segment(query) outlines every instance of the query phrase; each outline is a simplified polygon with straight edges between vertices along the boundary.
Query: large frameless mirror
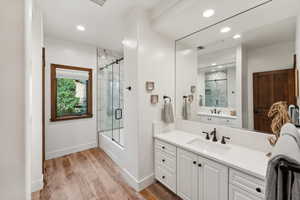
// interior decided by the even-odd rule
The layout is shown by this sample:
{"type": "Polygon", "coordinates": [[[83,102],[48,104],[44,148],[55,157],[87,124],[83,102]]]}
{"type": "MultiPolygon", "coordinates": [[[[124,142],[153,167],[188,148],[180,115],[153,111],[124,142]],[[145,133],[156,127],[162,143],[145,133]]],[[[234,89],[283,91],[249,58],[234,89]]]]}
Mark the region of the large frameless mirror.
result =
{"type": "Polygon", "coordinates": [[[271,133],[271,120],[268,116],[268,112],[273,104],[280,101],[285,102],[292,121],[297,125],[299,124],[299,110],[297,104],[298,89],[297,78],[296,52],[300,47],[300,21],[299,12],[300,2],[295,0],[288,1],[272,1],[207,27],[193,33],[176,41],[176,118],[180,119],[247,129],[271,133]]]}

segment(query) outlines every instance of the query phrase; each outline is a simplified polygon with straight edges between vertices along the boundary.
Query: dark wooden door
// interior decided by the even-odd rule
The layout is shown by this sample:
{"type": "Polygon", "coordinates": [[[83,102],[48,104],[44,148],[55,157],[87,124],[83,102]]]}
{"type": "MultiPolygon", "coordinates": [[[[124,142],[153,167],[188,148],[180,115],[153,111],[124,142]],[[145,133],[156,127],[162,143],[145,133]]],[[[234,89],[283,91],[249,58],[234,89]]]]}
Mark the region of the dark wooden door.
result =
{"type": "Polygon", "coordinates": [[[296,104],[295,83],[295,69],[288,69],[286,70],[282,70],[263,72],[253,73],[253,92],[254,114],[254,126],[255,130],[266,132],[271,132],[271,119],[269,119],[267,115],[269,110],[273,103],[280,101],[287,101],[288,105],[292,104],[296,104]]]}

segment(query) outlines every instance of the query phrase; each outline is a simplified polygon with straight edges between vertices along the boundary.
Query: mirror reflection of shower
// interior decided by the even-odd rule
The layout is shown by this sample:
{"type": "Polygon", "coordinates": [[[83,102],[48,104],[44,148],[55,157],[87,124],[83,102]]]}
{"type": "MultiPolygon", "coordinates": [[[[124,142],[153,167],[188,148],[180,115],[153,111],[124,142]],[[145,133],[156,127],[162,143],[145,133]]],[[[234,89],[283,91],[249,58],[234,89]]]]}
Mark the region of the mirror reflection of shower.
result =
{"type": "Polygon", "coordinates": [[[123,59],[119,56],[105,50],[97,49],[98,59],[98,98],[97,96],[98,110],[97,112],[98,116],[98,132],[108,137],[118,144],[124,147],[124,126],[123,119],[124,115],[123,110],[124,107],[123,102],[123,88],[124,82],[123,59]]]}

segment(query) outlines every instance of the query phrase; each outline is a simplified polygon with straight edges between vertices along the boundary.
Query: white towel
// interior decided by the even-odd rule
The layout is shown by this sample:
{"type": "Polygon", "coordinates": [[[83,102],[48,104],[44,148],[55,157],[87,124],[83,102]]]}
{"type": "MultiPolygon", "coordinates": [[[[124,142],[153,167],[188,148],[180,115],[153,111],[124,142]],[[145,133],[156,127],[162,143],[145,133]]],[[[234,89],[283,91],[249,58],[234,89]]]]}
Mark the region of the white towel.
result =
{"type": "Polygon", "coordinates": [[[183,104],[182,112],[182,116],[184,120],[186,120],[190,119],[191,115],[191,103],[187,101],[186,100],[183,104]]]}
{"type": "Polygon", "coordinates": [[[162,111],[162,121],[166,123],[173,123],[174,121],[173,107],[171,102],[168,102],[164,103],[164,105],[162,111]]]}
{"type": "Polygon", "coordinates": [[[278,166],[281,161],[284,160],[289,163],[296,165],[300,165],[300,149],[299,144],[300,138],[299,133],[297,129],[293,124],[287,123],[281,128],[280,137],[277,142],[272,152],[272,156],[268,164],[266,180],[265,200],[288,200],[286,199],[294,200],[300,200],[300,176],[298,173],[282,171],[278,166]]]}
{"type": "Polygon", "coordinates": [[[284,155],[289,157],[295,160],[300,163],[300,134],[298,130],[293,124],[289,123],[286,123],[281,129],[281,133],[279,138],[272,152],[272,157],[274,157],[278,155],[284,155]]]}

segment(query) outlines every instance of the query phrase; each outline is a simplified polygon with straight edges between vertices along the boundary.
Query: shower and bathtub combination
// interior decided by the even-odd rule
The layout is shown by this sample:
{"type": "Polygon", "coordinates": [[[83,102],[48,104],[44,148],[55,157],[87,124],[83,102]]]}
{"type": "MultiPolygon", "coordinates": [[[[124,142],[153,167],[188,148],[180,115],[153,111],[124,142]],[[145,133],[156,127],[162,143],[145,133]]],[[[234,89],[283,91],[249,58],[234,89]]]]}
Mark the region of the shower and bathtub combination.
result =
{"type": "Polygon", "coordinates": [[[112,54],[110,55],[106,50],[102,51],[98,48],[97,55],[98,70],[97,77],[97,88],[98,92],[97,101],[97,120],[98,134],[102,134],[104,136],[110,138],[114,142],[121,146],[124,146],[124,122],[123,118],[124,102],[123,94],[124,78],[124,72],[123,67],[124,59],[112,54]]]}

